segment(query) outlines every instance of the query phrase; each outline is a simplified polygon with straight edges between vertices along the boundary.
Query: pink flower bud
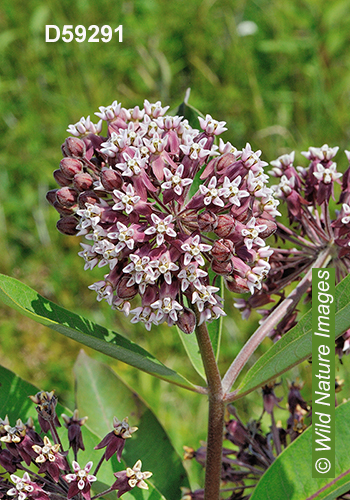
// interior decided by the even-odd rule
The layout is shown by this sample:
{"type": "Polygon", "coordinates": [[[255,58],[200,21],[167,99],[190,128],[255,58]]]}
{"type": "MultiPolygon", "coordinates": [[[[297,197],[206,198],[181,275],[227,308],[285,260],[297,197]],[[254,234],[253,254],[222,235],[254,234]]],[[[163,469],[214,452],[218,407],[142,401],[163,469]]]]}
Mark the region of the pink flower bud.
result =
{"type": "Polygon", "coordinates": [[[56,194],[58,190],[59,189],[55,189],[47,192],[46,197],[47,201],[52,205],[55,205],[53,204],[58,201],[57,200],[56,194]]]}
{"type": "Polygon", "coordinates": [[[78,221],[75,216],[68,216],[60,219],[57,223],[57,229],[62,233],[68,235],[73,235],[77,234],[78,230],[76,228],[78,221]]]}
{"type": "Polygon", "coordinates": [[[85,204],[87,203],[92,204],[97,204],[101,201],[97,195],[94,191],[84,191],[79,195],[78,199],[79,207],[81,208],[85,208],[85,204]]]}
{"type": "Polygon", "coordinates": [[[57,201],[66,207],[71,207],[76,204],[78,196],[78,195],[77,191],[73,188],[65,187],[60,188],[56,193],[57,201]]]}
{"type": "Polygon", "coordinates": [[[84,158],[86,151],[86,146],[84,142],[84,141],[75,137],[68,137],[65,141],[65,142],[62,146],[62,150],[65,155],[70,157],[77,158],[84,158]]]}
{"type": "Polygon", "coordinates": [[[92,177],[87,173],[79,173],[74,176],[73,183],[74,187],[79,191],[86,191],[92,187],[93,181],[92,177]]]}
{"type": "Polygon", "coordinates": [[[199,214],[197,218],[200,231],[209,232],[213,231],[216,226],[217,220],[217,218],[215,214],[209,210],[205,210],[205,211],[199,214]]]}
{"type": "Polygon", "coordinates": [[[62,173],[67,179],[71,179],[77,174],[81,172],[83,168],[83,164],[79,160],[71,158],[66,157],[61,160],[60,164],[60,168],[62,172],[62,173]]]}
{"type": "Polygon", "coordinates": [[[275,221],[271,219],[260,218],[256,218],[256,225],[266,225],[267,227],[265,230],[259,233],[259,237],[263,239],[265,239],[272,235],[277,229],[277,225],[275,221]]]}
{"type": "Polygon", "coordinates": [[[224,171],[224,170],[228,170],[231,165],[237,161],[235,155],[231,153],[228,153],[224,155],[218,160],[216,165],[218,173],[220,173],[224,171]]]}
{"type": "Polygon", "coordinates": [[[225,215],[219,215],[217,219],[217,225],[215,229],[215,232],[218,237],[223,238],[227,238],[234,230],[235,226],[235,222],[233,218],[229,215],[227,214],[223,214],[225,215]]]}
{"type": "Polygon", "coordinates": [[[56,181],[59,185],[63,187],[68,186],[71,184],[71,181],[65,177],[60,169],[58,169],[53,172],[53,175],[56,181]]]}
{"type": "Polygon", "coordinates": [[[236,276],[230,280],[226,280],[226,285],[229,291],[236,293],[245,293],[249,291],[249,289],[247,285],[247,280],[238,276],[236,276]]]}
{"type": "Polygon", "coordinates": [[[212,269],[216,274],[223,275],[227,275],[231,274],[233,269],[233,265],[231,261],[229,260],[228,260],[224,262],[220,262],[217,260],[213,260],[212,263],[212,269]]]}
{"type": "Polygon", "coordinates": [[[66,216],[74,214],[74,210],[61,204],[61,203],[56,200],[53,204],[53,207],[58,211],[60,215],[66,216]]]}
{"type": "Polygon", "coordinates": [[[176,324],[184,333],[189,334],[193,333],[194,330],[196,325],[196,320],[195,315],[193,311],[187,308],[184,308],[183,310],[177,313],[178,317],[178,322],[177,320],[176,324]]]}
{"type": "Polygon", "coordinates": [[[215,242],[213,247],[211,251],[211,253],[214,258],[215,259],[220,262],[224,262],[230,259],[234,251],[234,245],[232,241],[224,239],[222,239],[215,242]]]}
{"type": "Polygon", "coordinates": [[[129,281],[129,277],[123,276],[120,280],[116,288],[116,293],[119,298],[126,300],[130,300],[136,296],[138,292],[138,285],[134,284],[133,286],[127,286],[127,282],[129,281]]]}
{"type": "Polygon", "coordinates": [[[111,169],[106,169],[101,171],[101,181],[104,188],[108,191],[112,191],[115,189],[120,189],[123,183],[123,181],[121,175],[115,171],[111,169]]]}

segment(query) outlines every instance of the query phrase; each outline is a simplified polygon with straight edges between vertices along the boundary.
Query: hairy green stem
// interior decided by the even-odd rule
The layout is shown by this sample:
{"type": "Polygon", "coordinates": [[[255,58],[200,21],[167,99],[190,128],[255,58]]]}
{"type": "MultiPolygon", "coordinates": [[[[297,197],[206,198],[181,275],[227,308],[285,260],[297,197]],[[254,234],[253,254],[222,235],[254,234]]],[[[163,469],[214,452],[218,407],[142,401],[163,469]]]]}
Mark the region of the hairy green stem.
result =
{"type": "Polygon", "coordinates": [[[311,284],[312,276],[312,268],[318,268],[325,267],[331,258],[332,252],[331,246],[327,246],[319,255],[307,272],[304,277],[294,290],[289,295],[270,315],[255,332],[249,339],[243,347],[227,371],[223,379],[222,384],[225,402],[232,402],[235,398],[235,393],[228,393],[234,383],[245,365],[257,348],[273,328],[294,308],[311,284]]]}
{"type": "MultiPolygon", "coordinates": [[[[206,466],[205,485],[205,493],[204,500],[219,500],[221,473],[223,432],[225,404],[223,400],[223,394],[221,380],[212,345],[206,324],[203,323],[196,328],[196,335],[206,375],[208,386],[209,406],[206,466]]],[[[196,310],[197,325],[199,321],[199,314],[196,310]]]]}

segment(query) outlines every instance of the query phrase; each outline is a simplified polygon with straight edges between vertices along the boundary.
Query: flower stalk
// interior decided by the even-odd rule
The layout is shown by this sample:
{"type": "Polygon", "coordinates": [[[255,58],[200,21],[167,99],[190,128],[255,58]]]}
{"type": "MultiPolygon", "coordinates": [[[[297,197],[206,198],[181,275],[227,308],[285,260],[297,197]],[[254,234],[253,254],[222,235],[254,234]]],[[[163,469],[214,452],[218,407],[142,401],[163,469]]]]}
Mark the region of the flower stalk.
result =
{"type": "Polygon", "coordinates": [[[223,433],[225,404],[223,398],[223,394],[221,380],[206,323],[203,323],[196,328],[196,335],[207,379],[209,394],[208,428],[206,462],[205,489],[204,500],[218,500],[220,492],[223,433]]]}
{"type": "Polygon", "coordinates": [[[312,268],[317,268],[326,267],[332,257],[332,247],[329,245],[322,251],[307,272],[302,280],[283,302],[277,307],[248,340],[230,366],[225,375],[222,382],[222,386],[224,393],[224,399],[226,403],[234,401],[237,391],[230,393],[228,392],[234,383],[248,361],[257,348],[271,331],[282,319],[286,315],[293,309],[310,286],[312,279],[312,268]]]}

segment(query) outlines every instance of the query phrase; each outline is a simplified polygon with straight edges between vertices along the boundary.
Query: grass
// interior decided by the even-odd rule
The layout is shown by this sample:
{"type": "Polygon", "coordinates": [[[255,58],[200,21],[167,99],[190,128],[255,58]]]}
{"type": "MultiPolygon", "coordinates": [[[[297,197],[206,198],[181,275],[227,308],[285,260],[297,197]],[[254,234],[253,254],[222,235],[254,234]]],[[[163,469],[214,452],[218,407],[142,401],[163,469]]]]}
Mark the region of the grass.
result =
{"type": "MultiPolygon", "coordinates": [[[[87,286],[98,279],[99,269],[90,274],[83,271],[82,261],[77,255],[80,241],[59,234],[55,228],[57,214],[45,201],[45,191],[56,186],[51,174],[61,159],[60,145],[64,141],[68,124],[73,123],[115,100],[121,101],[125,107],[141,105],[144,99],[159,100],[175,109],[182,101],[187,88],[192,87],[190,104],[220,120],[226,120],[229,130],[224,136],[240,149],[248,140],[254,149],[263,149],[263,160],[271,161],[281,154],[327,143],[350,149],[350,54],[348,49],[350,13],[347,0],[295,0],[288,2],[273,0],[247,0],[229,1],[201,0],[169,2],[162,0],[125,0],[120,2],[80,0],[73,3],[66,0],[3,0],[0,18],[0,117],[0,230],[0,272],[17,277],[58,303],[120,332],[141,343],[163,361],[188,376],[192,373],[175,332],[163,326],[149,333],[97,302],[87,286]],[[115,39],[109,43],[45,43],[45,24],[55,24],[61,28],[68,24],[124,26],[124,41],[120,43],[115,39]],[[256,34],[243,37],[238,35],[237,25],[246,19],[257,24],[256,34]]],[[[0,362],[45,389],[55,387],[65,402],[73,401],[71,370],[80,346],[32,324],[1,305],[0,362]]],[[[205,437],[205,400],[187,398],[184,392],[130,369],[123,364],[111,363],[149,401],[170,433],[178,450],[185,444],[194,446],[205,437]]],[[[228,318],[225,323],[221,366],[226,367],[243,342],[256,327],[257,316],[245,323],[238,317],[229,299],[228,318]]],[[[241,412],[248,417],[259,417],[261,409],[260,399],[256,393],[239,404],[241,412]]],[[[309,370],[299,367],[290,375],[308,377],[309,370]]],[[[338,153],[340,165],[346,167],[345,157],[338,153]]]]}

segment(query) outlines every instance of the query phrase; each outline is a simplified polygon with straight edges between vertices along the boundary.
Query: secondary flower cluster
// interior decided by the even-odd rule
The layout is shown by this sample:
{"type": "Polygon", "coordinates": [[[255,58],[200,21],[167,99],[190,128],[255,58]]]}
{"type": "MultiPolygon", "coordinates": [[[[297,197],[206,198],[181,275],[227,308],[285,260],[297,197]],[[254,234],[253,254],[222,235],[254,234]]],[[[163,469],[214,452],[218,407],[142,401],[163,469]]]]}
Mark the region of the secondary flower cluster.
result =
{"type": "MultiPolygon", "coordinates": [[[[29,397],[36,404],[41,430],[45,434],[50,430],[53,442],[45,435],[43,439],[35,430],[33,422],[31,418],[24,424],[19,418],[14,426],[11,426],[7,415],[4,420],[0,418],[0,444],[6,447],[0,447],[0,464],[10,475],[11,481],[0,476],[0,498],[19,500],[47,500],[54,498],[80,499],[91,500],[91,485],[97,480],[97,473],[104,460],[109,460],[115,453],[120,463],[125,442],[138,428],[129,426],[127,417],[121,422],[114,416],[113,424],[114,428],[94,449],[106,448],[95,470],[91,475],[93,463],[91,460],[82,468],[77,461],[77,454],[80,449],[85,450],[82,438],[81,427],[88,417],[80,418],[76,409],[71,418],[63,414],[64,425],[68,430],[68,439],[74,455],[71,467],[67,459],[68,451],[64,451],[57,430],[61,425],[56,414],[57,399],[53,392],[41,392],[29,397]],[[17,472],[25,472],[19,477],[17,472]]],[[[92,496],[95,499],[116,490],[118,498],[136,486],[142,489],[149,489],[145,480],[151,476],[152,472],[141,472],[142,463],[139,459],[133,467],[114,473],[116,479],[107,491],[92,496]]]]}
{"type": "MultiPolygon", "coordinates": [[[[251,308],[260,308],[273,301],[271,296],[276,294],[283,298],[283,289],[294,281],[300,280],[302,274],[312,267],[321,252],[327,252],[329,265],[335,268],[337,283],[350,272],[350,166],[343,175],[338,172],[334,158],[339,148],[331,148],[326,144],[319,148],[312,147],[306,152],[301,153],[310,161],[306,167],[294,166],[294,152],[282,156],[271,162],[273,168],[270,173],[278,179],[279,183],[273,187],[275,194],[286,207],[290,224],[288,228],[278,221],[276,234],[277,242],[281,242],[280,248],[275,248],[270,260],[270,272],[261,289],[247,300],[238,299],[236,305],[245,317],[249,316],[251,308]],[[341,206],[339,210],[329,209],[333,197],[335,184],[342,184],[342,190],[337,202],[341,206]],[[291,243],[291,248],[286,248],[286,241],[291,243]]],[[[296,311],[292,310],[270,334],[277,340],[296,323],[296,311]]],[[[349,349],[348,333],[337,341],[337,351],[340,356],[349,349]]],[[[268,310],[260,309],[265,319],[273,309],[268,310]]],[[[348,160],[350,163],[350,151],[345,151],[348,160]]]]}
{"type": "MultiPolygon", "coordinates": [[[[248,500],[260,478],[279,454],[307,428],[306,422],[310,424],[311,409],[301,394],[302,384],[297,381],[289,385],[287,409],[288,408],[289,417],[283,427],[281,421],[276,424],[274,416],[275,407],[279,407],[283,398],[275,396],[275,388],[279,385],[273,382],[265,386],[262,391],[263,409],[261,417],[256,420],[251,420],[245,425],[239,417],[234,406],[229,405],[227,419],[225,423],[225,431],[224,438],[230,445],[223,448],[221,476],[223,497],[228,500],[248,500]],[[262,417],[266,412],[272,421],[270,429],[267,433],[262,430],[262,417]]],[[[206,461],[206,444],[202,443],[201,447],[196,450],[189,447],[184,447],[185,452],[184,459],[194,459],[204,468],[206,461]]],[[[183,495],[181,500],[204,500],[204,490],[200,489],[192,492],[187,489],[183,489],[183,495]]]]}
{"type": "Polygon", "coordinates": [[[132,316],[131,323],[143,322],[147,328],[161,323],[176,324],[186,333],[192,333],[196,324],[216,319],[224,314],[217,278],[222,275],[230,291],[255,293],[270,270],[269,258],[273,252],[264,241],[276,228],[275,219],[278,203],[271,188],[267,187],[268,177],[262,168],[268,164],[260,159],[261,151],[253,152],[249,144],[240,151],[220,138],[217,146],[213,140],[226,130],[225,123],[216,121],[209,115],[199,119],[200,130],[194,129],[183,117],[166,115],[167,108],[159,102],[152,104],[145,100],[143,108],[124,109],[117,101],[95,113],[101,119],[95,126],[88,117],[67,128],[74,137],[68,137],[62,147],[64,157],[54,175],[61,188],[48,192],[47,199],[62,215],[57,225],[60,232],[85,236],[86,240],[79,255],[85,260],[85,270],[103,266],[108,270],[103,279],[89,287],[97,292],[97,300],[105,299],[112,307],[132,316]],[[139,294],[142,304],[132,309],[130,301],[139,294]],[[103,121],[107,123],[107,136],[100,136],[103,121]]]}

